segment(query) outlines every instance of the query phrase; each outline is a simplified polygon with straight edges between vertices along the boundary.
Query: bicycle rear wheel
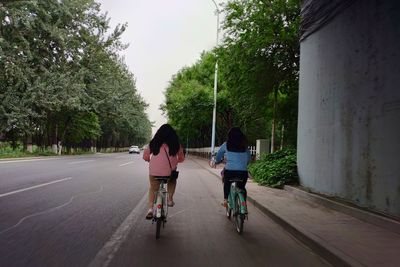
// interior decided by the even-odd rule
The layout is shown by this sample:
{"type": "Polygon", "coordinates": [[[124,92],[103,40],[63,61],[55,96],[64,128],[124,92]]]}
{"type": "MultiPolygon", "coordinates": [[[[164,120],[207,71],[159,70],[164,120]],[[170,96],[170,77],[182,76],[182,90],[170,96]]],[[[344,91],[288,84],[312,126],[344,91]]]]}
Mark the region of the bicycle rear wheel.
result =
{"type": "Polygon", "coordinates": [[[157,218],[156,225],[156,239],[159,239],[160,237],[161,228],[162,220],[161,218],[157,218]]]}
{"type": "Polygon", "coordinates": [[[240,213],[240,205],[241,205],[239,196],[237,194],[235,201],[235,211],[236,211],[235,215],[235,219],[236,229],[239,234],[242,234],[243,230],[244,219],[244,215],[240,213]]]}

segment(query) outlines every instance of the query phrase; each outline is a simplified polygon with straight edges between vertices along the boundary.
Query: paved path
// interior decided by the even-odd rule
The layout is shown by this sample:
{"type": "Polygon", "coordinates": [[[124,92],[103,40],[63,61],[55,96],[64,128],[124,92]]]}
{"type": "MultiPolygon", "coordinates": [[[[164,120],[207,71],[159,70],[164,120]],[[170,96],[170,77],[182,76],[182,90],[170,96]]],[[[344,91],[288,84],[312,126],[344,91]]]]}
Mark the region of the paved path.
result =
{"type": "MultiPolygon", "coordinates": [[[[247,187],[249,201],[255,204],[258,208],[271,217],[289,232],[305,243],[317,253],[322,256],[335,266],[391,266],[395,267],[400,266],[400,222],[338,203],[310,194],[305,193],[299,194],[293,189],[289,191],[265,187],[249,181],[247,187]],[[328,206],[325,202],[331,202],[328,206]]],[[[218,178],[220,174],[220,169],[210,169],[206,161],[196,157],[195,162],[218,178]]]]}
{"type": "Polygon", "coordinates": [[[146,196],[148,187],[147,164],[141,159],[141,155],[120,154],[98,154],[89,156],[50,158],[39,160],[22,160],[0,161],[0,266],[215,266],[324,266],[328,264],[304,245],[296,240],[268,217],[249,204],[249,221],[245,223],[244,234],[240,236],[236,233],[233,223],[226,218],[220,204],[222,197],[222,186],[220,180],[198,164],[190,159],[181,165],[176,196],[176,206],[170,209],[168,222],[159,240],[155,240],[155,226],[144,219],[146,211],[146,196]]]}

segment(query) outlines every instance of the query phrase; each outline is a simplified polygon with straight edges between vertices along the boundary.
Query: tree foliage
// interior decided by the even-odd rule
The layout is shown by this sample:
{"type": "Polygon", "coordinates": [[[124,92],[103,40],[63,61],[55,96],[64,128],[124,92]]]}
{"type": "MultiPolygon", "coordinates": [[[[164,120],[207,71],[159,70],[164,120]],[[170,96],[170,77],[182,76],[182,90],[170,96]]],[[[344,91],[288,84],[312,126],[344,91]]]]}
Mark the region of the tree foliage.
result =
{"type": "Polygon", "coordinates": [[[291,0],[268,0],[263,1],[249,0],[231,0],[221,6],[225,17],[222,27],[224,31],[224,37],[221,45],[210,52],[204,53],[198,62],[190,67],[185,67],[172,78],[170,86],[166,89],[166,103],[164,109],[171,123],[184,133],[184,129],[194,129],[195,134],[189,134],[191,146],[209,146],[209,137],[211,133],[213,73],[215,60],[218,59],[219,69],[217,109],[217,143],[221,144],[224,140],[228,129],[233,125],[241,127],[247,135],[250,143],[254,143],[256,139],[272,137],[275,141],[275,147],[281,146],[294,146],[296,141],[299,52],[298,30],[299,26],[299,1],[291,0]],[[182,105],[187,105],[183,113],[182,105]],[[187,94],[193,97],[186,98],[187,94]]]}
{"type": "MultiPolygon", "coordinates": [[[[209,146],[211,142],[211,126],[213,104],[214,68],[216,58],[214,53],[209,52],[201,54],[201,58],[194,66],[184,68],[174,75],[165,93],[166,101],[161,108],[168,116],[170,122],[177,130],[180,136],[188,138],[193,146],[201,146],[205,145],[209,146]]],[[[229,97],[223,83],[219,83],[217,98],[218,106],[217,112],[218,122],[217,142],[224,139],[227,131],[233,124],[232,120],[233,116],[229,97]]]]}
{"type": "Polygon", "coordinates": [[[145,113],[146,104],[137,92],[134,78],[117,53],[126,47],[119,40],[127,25],[119,25],[109,34],[109,25],[107,16],[100,13],[100,6],[93,0],[29,0],[25,1],[9,0],[0,2],[0,136],[29,142],[32,137],[39,146],[46,146],[60,142],[71,147],[84,145],[93,146],[97,139],[99,146],[124,146],[133,142],[144,143],[150,137],[151,125],[145,113]]]}

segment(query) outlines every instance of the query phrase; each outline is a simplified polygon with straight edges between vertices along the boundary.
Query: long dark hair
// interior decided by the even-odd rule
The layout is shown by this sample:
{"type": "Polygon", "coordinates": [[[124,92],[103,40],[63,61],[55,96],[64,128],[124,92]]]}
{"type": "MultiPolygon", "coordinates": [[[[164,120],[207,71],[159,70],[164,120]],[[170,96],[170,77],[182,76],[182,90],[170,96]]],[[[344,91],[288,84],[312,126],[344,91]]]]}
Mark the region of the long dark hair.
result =
{"type": "Polygon", "coordinates": [[[172,126],[168,124],[163,124],[157,131],[155,135],[152,140],[151,140],[149,145],[150,149],[150,151],[153,155],[157,155],[160,151],[160,148],[163,143],[167,144],[169,148],[169,155],[171,156],[175,156],[178,152],[180,148],[180,144],[178,136],[172,126]]]}
{"type": "Polygon", "coordinates": [[[245,152],[247,148],[247,141],[246,137],[242,132],[239,127],[234,127],[230,129],[228,133],[227,145],[227,149],[228,151],[237,152],[245,152]]]}

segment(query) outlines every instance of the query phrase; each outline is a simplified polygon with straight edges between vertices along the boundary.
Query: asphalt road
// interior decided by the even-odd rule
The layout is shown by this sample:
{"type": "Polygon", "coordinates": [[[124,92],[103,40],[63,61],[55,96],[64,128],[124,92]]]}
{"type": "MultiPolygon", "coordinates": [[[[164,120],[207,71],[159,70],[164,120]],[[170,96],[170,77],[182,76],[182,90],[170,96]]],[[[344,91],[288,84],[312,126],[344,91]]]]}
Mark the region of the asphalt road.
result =
{"type": "Polygon", "coordinates": [[[249,204],[249,220],[245,222],[244,232],[241,236],[236,233],[233,222],[228,220],[221,205],[222,189],[221,181],[190,159],[179,165],[180,173],[175,199],[176,207],[170,208],[168,222],[162,231],[160,240],[155,240],[155,225],[144,219],[147,210],[148,166],[139,155],[131,155],[124,153],[116,154],[99,154],[86,156],[0,161],[0,266],[183,266],[324,266],[328,264],[254,207],[249,204]]]}

